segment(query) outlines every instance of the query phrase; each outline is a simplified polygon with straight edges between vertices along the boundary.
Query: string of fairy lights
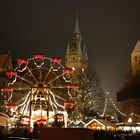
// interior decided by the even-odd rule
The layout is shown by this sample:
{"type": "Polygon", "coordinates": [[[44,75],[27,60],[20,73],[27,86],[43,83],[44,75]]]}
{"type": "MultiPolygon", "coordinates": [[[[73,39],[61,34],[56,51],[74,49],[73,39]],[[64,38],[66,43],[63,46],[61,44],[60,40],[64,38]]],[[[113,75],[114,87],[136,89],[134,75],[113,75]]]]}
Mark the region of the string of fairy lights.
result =
{"type": "Polygon", "coordinates": [[[117,106],[113,100],[110,96],[110,94],[107,90],[106,95],[105,104],[103,113],[103,117],[105,113],[107,108],[108,101],[109,101],[117,112],[121,115],[125,117],[130,116],[128,117],[133,116],[140,118],[140,115],[135,113],[127,114],[121,111],[117,106]]]}

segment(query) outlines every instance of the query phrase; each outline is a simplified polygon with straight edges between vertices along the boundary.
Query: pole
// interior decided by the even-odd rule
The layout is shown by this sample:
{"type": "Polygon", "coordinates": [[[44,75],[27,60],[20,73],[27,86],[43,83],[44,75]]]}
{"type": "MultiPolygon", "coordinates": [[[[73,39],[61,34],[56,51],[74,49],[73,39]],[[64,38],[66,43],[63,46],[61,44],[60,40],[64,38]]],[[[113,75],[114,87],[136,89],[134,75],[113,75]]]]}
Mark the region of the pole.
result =
{"type": "Polygon", "coordinates": [[[31,114],[32,108],[31,110],[32,106],[32,91],[30,94],[30,102],[29,115],[29,130],[31,133],[31,118],[32,112],[31,114]]]}
{"type": "Polygon", "coordinates": [[[49,92],[48,90],[48,95],[47,108],[47,125],[49,125],[49,92]]]}

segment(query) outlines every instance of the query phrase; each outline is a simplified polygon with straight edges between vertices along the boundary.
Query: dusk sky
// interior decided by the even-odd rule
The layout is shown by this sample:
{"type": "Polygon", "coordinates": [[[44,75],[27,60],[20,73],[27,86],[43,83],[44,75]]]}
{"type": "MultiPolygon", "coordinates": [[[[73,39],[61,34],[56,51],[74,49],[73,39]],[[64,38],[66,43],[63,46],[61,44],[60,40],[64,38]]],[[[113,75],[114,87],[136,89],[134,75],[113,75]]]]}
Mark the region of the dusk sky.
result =
{"type": "Polygon", "coordinates": [[[48,56],[58,56],[62,57],[64,62],[64,57],[67,46],[68,41],[71,41],[72,35],[73,34],[76,14],[78,13],[79,16],[80,28],[83,40],[87,43],[87,49],[89,60],[89,64],[98,74],[101,79],[104,89],[106,89],[114,96],[117,91],[124,85],[125,77],[128,72],[130,68],[130,55],[136,43],[140,38],[140,0],[68,0],[29,0],[25,1],[17,0],[0,0],[0,53],[7,53],[10,49],[12,57],[24,57],[28,58],[32,57],[34,53],[42,52],[48,56]]]}

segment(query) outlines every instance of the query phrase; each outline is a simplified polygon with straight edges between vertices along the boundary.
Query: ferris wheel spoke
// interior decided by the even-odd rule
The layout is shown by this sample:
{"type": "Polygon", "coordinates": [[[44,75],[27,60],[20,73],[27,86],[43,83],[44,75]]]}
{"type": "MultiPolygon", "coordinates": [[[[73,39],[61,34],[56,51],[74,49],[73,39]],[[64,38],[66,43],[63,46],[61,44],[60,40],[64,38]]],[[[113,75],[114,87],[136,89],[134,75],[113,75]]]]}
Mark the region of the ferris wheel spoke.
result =
{"type": "Polygon", "coordinates": [[[25,96],[27,97],[23,98],[24,102],[22,102],[22,103],[17,106],[20,107],[24,105],[28,99],[31,92],[31,91],[25,96]],[[24,99],[25,99],[25,100],[24,101],[24,99]]]}
{"type": "Polygon", "coordinates": [[[17,102],[16,103],[16,104],[20,104],[24,99],[24,102],[27,97],[23,97],[22,99],[17,102]]]}
{"type": "Polygon", "coordinates": [[[42,81],[42,77],[43,77],[41,69],[39,67],[39,81],[41,82],[42,81]]]}
{"type": "Polygon", "coordinates": [[[51,89],[66,89],[68,87],[66,86],[51,86],[51,89]]]}
{"type": "Polygon", "coordinates": [[[55,78],[48,82],[48,84],[50,84],[56,80],[63,76],[63,74],[60,75],[55,77],[55,78]]]}
{"type": "Polygon", "coordinates": [[[17,76],[19,79],[24,81],[29,84],[33,86],[35,84],[32,83],[28,80],[24,78],[17,75],[17,76]]]}
{"type": "Polygon", "coordinates": [[[58,61],[58,63],[64,70],[64,66],[60,63],[58,61]]]}
{"type": "Polygon", "coordinates": [[[20,88],[14,88],[13,91],[28,91],[32,89],[27,87],[27,88],[18,87],[20,88]]]}
{"type": "Polygon", "coordinates": [[[37,83],[37,80],[34,75],[31,71],[27,65],[27,69],[33,78],[36,83],[37,83]]]}
{"type": "Polygon", "coordinates": [[[43,83],[44,84],[47,78],[51,71],[51,68],[50,68],[46,75],[44,80],[43,83]]]}
{"type": "Polygon", "coordinates": [[[66,99],[57,95],[54,93],[53,92],[54,96],[63,101],[67,100],[66,99]]]}

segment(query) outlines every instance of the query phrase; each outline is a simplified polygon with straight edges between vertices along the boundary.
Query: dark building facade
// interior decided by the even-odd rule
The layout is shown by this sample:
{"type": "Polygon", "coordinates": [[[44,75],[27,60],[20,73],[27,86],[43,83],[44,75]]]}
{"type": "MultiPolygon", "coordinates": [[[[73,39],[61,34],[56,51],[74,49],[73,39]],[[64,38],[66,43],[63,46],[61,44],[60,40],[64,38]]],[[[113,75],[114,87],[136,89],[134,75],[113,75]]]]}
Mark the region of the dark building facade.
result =
{"type": "Polygon", "coordinates": [[[128,81],[125,85],[117,94],[117,101],[121,103],[122,108],[122,112],[126,113],[125,114],[125,117],[124,115],[123,119],[125,122],[128,121],[129,118],[132,118],[132,121],[137,122],[139,122],[140,120],[140,42],[138,41],[131,54],[131,72],[130,77],[128,81]]]}
{"type": "MultiPolygon", "coordinates": [[[[5,76],[5,72],[8,70],[12,70],[13,68],[12,62],[10,54],[0,54],[0,88],[5,87],[7,87],[8,82],[5,76]]],[[[3,107],[4,101],[4,97],[7,95],[2,95],[2,92],[0,95],[0,112],[3,112],[4,111],[3,107]]]]}

